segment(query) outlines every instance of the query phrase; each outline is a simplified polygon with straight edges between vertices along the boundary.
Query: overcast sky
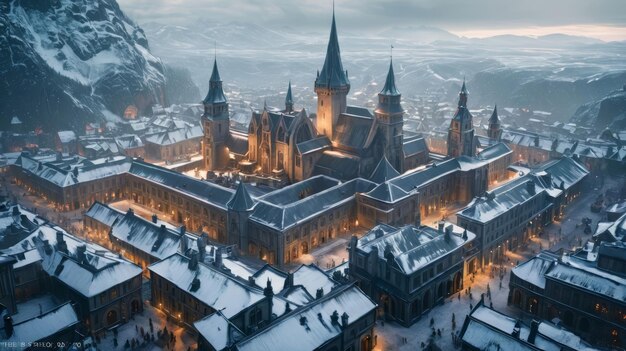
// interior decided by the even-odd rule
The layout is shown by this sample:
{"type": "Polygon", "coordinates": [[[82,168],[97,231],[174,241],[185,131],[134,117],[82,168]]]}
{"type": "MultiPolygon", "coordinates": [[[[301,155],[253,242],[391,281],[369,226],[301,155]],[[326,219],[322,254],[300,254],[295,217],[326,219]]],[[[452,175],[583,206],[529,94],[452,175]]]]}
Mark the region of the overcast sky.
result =
{"type": "MultiPolygon", "coordinates": [[[[504,33],[537,35],[558,32],[582,35],[608,40],[626,40],[626,0],[415,0],[337,0],[335,5],[337,18],[343,29],[354,32],[362,30],[376,31],[395,26],[434,26],[465,36],[487,36],[504,33]]],[[[332,0],[117,0],[121,7],[128,15],[139,23],[156,22],[181,25],[201,18],[211,22],[251,22],[270,27],[285,24],[290,27],[306,30],[327,30],[332,9],[332,0]]]]}

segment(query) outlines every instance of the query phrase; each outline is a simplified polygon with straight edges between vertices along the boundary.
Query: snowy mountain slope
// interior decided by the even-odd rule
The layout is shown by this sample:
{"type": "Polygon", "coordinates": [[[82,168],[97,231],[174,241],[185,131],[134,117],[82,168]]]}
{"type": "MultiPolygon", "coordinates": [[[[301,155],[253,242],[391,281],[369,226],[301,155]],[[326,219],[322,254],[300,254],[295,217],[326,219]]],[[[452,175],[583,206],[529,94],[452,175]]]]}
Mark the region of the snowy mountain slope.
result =
{"type": "Polygon", "coordinates": [[[66,128],[81,129],[86,122],[115,119],[114,115],[121,116],[128,105],[134,104],[142,111],[163,100],[165,80],[163,66],[160,60],[151,54],[143,30],[133,23],[120,9],[115,0],[57,0],[53,1],[14,0],[0,4],[0,115],[0,127],[5,128],[11,116],[16,115],[30,127],[41,125],[49,129],[66,128]]]}
{"type": "Polygon", "coordinates": [[[572,116],[571,121],[578,124],[594,128],[599,131],[606,127],[619,130],[626,127],[626,85],[623,89],[614,91],[606,96],[594,101],[589,102],[579,107],[574,115],[572,116]]]}

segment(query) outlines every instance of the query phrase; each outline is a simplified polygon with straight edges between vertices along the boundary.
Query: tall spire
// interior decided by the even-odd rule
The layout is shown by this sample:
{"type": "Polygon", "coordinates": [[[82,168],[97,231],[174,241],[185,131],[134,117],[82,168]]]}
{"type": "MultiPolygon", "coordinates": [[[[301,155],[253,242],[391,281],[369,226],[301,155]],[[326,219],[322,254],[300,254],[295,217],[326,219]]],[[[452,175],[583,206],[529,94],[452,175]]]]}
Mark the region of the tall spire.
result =
{"type": "Polygon", "coordinates": [[[333,5],[333,12],[331,30],[325,61],[323,67],[316,80],[316,86],[338,87],[341,86],[349,86],[349,81],[347,77],[346,71],[344,71],[340,55],[340,50],[338,41],[335,17],[334,8],[334,3],[333,5]]]}
{"type": "Polygon", "coordinates": [[[285,111],[288,113],[293,111],[293,108],[294,104],[292,95],[291,82],[289,81],[288,89],[285,100],[285,111]]]}
{"type": "Polygon", "coordinates": [[[380,93],[381,94],[391,96],[401,95],[400,94],[396,87],[395,82],[395,77],[393,67],[393,62],[391,58],[389,68],[384,87],[383,88],[380,93]]]}
{"type": "Polygon", "coordinates": [[[467,101],[469,93],[466,87],[465,78],[465,76],[463,82],[461,89],[461,90],[459,93],[459,99],[458,106],[461,107],[467,107],[467,101]]]}
{"type": "Polygon", "coordinates": [[[495,124],[500,122],[497,110],[497,103],[494,107],[493,113],[492,114],[489,120],[490,125],[491,124],[495,124]]]}
{"type": "Polygon", "coordinates": [[[217,66],[217,62],[215,58],[212,73],[210,79],[209,86],[209,90],[207,95],[204,100],[203,99],[204,104],[210,104],[223,103],[228,102],[223,92],[222,83],[217,66]]]}

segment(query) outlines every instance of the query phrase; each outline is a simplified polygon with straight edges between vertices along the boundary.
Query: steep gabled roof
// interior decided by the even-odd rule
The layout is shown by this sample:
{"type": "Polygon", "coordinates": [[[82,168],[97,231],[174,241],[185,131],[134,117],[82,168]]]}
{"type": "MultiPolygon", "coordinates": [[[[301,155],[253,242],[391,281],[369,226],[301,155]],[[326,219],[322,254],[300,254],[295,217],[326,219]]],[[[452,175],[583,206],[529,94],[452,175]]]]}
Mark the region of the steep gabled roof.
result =
{"type": "Polygon", "coordinates": [[[384,182],[376,187],[371,191],[365,194],[367,196],[383,202],[392,203],[408,196],[408,193],[403,190],[399,187],[389,182],[384,182]]]}
{"type": "Polygon", "coordinates": [[[383,156],[369,178],[372,181],[378,184],[382,183],[395,177],[401,174],[389,163],[389,162],[385,155],[383,156]]]}

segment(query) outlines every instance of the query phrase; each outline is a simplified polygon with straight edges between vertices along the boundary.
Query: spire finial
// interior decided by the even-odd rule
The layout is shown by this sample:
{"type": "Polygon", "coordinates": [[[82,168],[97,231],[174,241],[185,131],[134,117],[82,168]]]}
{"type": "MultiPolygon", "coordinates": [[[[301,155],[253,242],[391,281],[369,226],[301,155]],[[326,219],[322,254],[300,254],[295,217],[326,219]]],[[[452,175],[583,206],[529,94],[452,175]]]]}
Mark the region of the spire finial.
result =
{"type": "Polygon", "coordinates": [[[216,61],[216,40],[214,40],[214,57],[216,61]]]}
{"type": "Polygon", "coordinates": [[[393,57],[393,48],[394,48],[392,44],[390,44],[390,57],[391,61],[393,57]]]}

